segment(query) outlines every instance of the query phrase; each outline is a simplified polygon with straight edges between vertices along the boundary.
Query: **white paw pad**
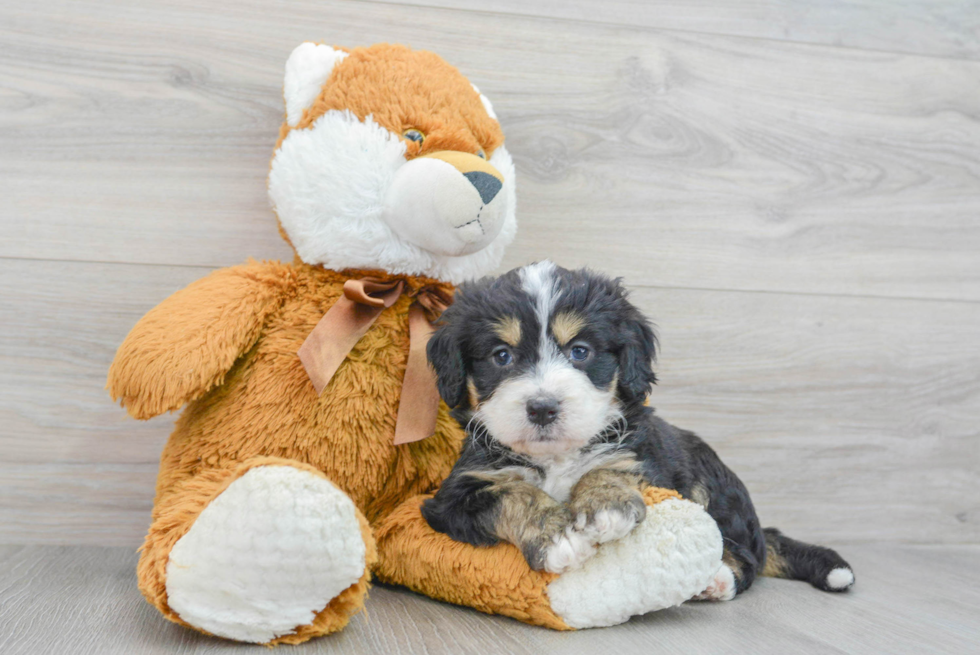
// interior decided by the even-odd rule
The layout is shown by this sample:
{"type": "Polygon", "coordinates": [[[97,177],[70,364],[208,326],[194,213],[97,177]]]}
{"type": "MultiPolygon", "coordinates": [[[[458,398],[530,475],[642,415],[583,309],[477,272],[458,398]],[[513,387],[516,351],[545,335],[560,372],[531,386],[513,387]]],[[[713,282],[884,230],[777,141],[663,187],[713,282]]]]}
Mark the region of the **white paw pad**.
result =
{"type": "Polygon", "coordinates": [[[694,597],[694,600],[726,601],[734,599],[736,593],[736,583],[733,571],[723,563],[706,589],[694,597]]]}
{"type": "Polygon", "coordinates": [[[826,579],[827,586],[831,589],[837,591],[842,591],[848,588],[853,584],[855,579],[852,571],[847,568],[840,567],[831,570],[826,579]]]}
{"type": "Polygon", "coordinates": [[[545,570],[552,573],[562,573],[568,570],[578,568],[595,553],[595,548],[591,540],[583,534],[567,528],[564,533],[555,538],[552,544],[547,547],[544,563],[545,570]]]}
{"type": "Polygon", "coordinates": [[[209,503],[188,531],[172,548],[167,566],[167,603],[186,623],[220,636],[244,642],[264,643],[312,622],[314,618],[336,595],[359,580],[365,571],[366,549],[354,506],[350,498],[322,477],[288,466],[262,466],[250,470],[209,503]]]}

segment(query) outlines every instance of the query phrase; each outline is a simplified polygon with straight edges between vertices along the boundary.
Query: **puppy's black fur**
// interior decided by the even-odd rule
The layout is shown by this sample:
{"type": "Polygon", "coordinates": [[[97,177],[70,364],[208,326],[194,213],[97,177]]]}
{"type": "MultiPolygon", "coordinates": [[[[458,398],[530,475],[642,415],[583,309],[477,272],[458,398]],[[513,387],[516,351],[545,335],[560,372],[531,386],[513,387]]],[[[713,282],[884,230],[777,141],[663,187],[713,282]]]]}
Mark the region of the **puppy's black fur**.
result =
{"type": "MultiPolygon", "coordinates": [[[[749,588],[758,574],[805,580],[824,590],[844,590],[840,577],[827,579],[832,570],[851,568],[836,552],[789,539],[774,529],[762,529],[746,487],[701,438],[664,422],[645,402],[656,377],[652,369],[658,343],[647,320],[629,301],[620,282],[586,270],[571,271],[540,263],[533,275],[522,269],[462,286],[427,350],[437,374],[440,393],[468,434],[459,460],[437,494],[423,506],[423,515],[434,529],[473,545],[491,545],[503,540],[516,542],[534,568],[542,568],[544,548],[562,531],[576,530],[576,511],[598,509],[580,502],[587,475],[573,488],[567,500],[535,492],[549,486],[548,458],[535,454],[534,447],[562,440],[559,428],[524,426],[521,440],[508,440],[488,429],[489,406],[506,385],[528,384],[545,359],[554,358],[550,365],[574,368],[594,387],[596,397],[609,398],[619,414],[582,444],[571,444],[572,455],[585,462],[579,471],[589,468],[592,454],[600,454],[595,467],[609,466],[609,455],[622,455],[602,479],[603,490],[620,484],[622,491],[608,508],[622,512],[637,511],[636,520],[642,520],[644,508],[637,509],[633,487],[645,484],[677,490],[684,497],[702,503],[719,527],[725,543],[725,562],[734,574],[737,594],[749,588]],[[554,529],[522,531],[513,523],[543,524],[545,513],[554,529]],[[521,502],[528,504],[527,512],[514,514],[512,489],[522,489],[521,502]],[[549,274],[544,284],[529,283],[542,277],[542,269],[549,274]]],[[[560,418],[563,399],[556,398],[560,418]]]]}

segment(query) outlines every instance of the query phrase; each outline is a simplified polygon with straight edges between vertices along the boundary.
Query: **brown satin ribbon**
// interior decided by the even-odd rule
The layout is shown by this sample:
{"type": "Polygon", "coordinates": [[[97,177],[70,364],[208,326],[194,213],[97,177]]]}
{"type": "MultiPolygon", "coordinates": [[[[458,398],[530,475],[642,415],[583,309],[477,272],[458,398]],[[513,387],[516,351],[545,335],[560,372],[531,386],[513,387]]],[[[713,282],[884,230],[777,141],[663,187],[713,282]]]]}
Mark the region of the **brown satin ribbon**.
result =
{"type": "MultiPolygon", "coordinates": [[[[299,357],[318,394],[325,388],[341,364],[360,339],[364,336],[384,309],[392,306],[402,294],[405,286],[403,281],[384,282],[371,278],[345,281],[342,297],[332,306],[318,323],[298,351],[299,357]]],[[[398,445],[418,441],[434,434],[438,410],[439,398],[434,371],[427,364],[426,345],[433,331],[432,324],[453,300],[447,291],[436,287],[424,287],[418,291],[408,314],[410,345],[409,354],[399,404],[394,443],[398,445]]]]}

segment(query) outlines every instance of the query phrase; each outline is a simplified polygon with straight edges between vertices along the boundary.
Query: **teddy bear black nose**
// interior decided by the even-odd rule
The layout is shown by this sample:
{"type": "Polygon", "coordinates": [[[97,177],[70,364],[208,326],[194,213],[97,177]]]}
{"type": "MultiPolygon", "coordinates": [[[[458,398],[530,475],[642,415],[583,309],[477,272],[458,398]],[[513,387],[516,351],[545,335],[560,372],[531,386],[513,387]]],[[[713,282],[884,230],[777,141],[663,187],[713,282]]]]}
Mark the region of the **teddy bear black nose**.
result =
{"type": "Polygon", "coordinates": [[[531,422],[540,426],[545,426],[555,421],[559,413],[559,403],[555,398],[542,396],[532,399],[526,403],[526,409],[528,418],[531,422]]]}
{"type": "Polygon", "coordinates": [[[492,175],[479,171],[471,171],[463,174],[478,191],[485,206],[490,203],[502,187],[502,182],[492,175]]]}

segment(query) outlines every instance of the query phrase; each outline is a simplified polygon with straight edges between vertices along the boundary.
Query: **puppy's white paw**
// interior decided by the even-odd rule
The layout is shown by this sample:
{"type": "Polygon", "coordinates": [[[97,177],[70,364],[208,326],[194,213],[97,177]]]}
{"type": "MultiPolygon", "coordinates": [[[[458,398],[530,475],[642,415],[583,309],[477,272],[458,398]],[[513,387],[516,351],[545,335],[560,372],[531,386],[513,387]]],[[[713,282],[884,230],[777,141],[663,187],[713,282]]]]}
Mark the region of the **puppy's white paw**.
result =
{"type": "Polygon", "coordinates": [[[639,522],[640,517],[631,509],[624,511],[614,508],[608,508],[597,511],[590,523],[586,514],[580,513],[576,518],[576,530],[586,536],[594,543],[604,543],[622,538],[631,532],[639,522]]]}
{"type": "Polygon", "coordinates": [[[578,568],[596,552],[592,541],[583,534],[569,528],[562,533],[553,538],[551,543],[545,547],[544,564],[544,569],[549,572],[559,574],[569,570],[578,568]]]}
{"type": "Polygon", "coordinates": [[[722,564],[707,588],[699,594],[694,597],[693,600],[724,601],[732,600],[736,594],[736,583],[733,571],[727,565],[722,564]]]}

